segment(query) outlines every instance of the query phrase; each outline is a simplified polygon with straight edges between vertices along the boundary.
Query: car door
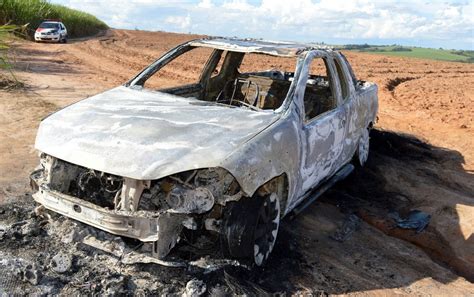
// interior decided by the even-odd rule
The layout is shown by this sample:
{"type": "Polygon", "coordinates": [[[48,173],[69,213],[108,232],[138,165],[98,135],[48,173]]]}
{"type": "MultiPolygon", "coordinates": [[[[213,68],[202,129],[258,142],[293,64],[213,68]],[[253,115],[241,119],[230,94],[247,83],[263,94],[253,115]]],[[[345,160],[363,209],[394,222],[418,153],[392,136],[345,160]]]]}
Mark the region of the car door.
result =
{"type": "Polygon", "coordinates": [[[299,100],[303,100],[304,116],[302,123],[301,137],[303,146],[300,166],[300,170],[302,183],[300,197],[334,174],[342,163],[343,151],[346,134],[346,121],[347,113],[341,106],[341,92],[339,83],[333,60],[326,51],[315,51],[308,53],[303,68],[303,78],[300,82],[299,88],[305,88],[304,96],[299,100]],[[325,68],[326,77],[324,80],[324,75],[312,75],[312,68],[316,60],[322,60],[325,68]],[[316,112],[310,110],[317,106],[322,104],[323,108],[316,108],[316,112]],[[316,84],[311,86],[310,81],[317,80],[316,84]]]}

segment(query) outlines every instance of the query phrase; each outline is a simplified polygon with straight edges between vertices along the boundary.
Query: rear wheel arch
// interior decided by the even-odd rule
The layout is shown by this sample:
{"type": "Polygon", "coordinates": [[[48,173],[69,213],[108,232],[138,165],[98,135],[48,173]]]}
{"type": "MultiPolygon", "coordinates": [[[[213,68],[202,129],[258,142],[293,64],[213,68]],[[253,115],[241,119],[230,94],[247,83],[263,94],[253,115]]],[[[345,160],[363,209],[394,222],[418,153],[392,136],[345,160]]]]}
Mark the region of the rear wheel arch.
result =
{"type": "Polygon", "coordinates": [[[354,162],[353,163],[358,167],[363,167],[366,163],[368,158],[370,147],[370,131],[374,125],[370,121],[367,127],[362,128],[360,136],[357,143],[357,147],[353,157],[354,162]]]}

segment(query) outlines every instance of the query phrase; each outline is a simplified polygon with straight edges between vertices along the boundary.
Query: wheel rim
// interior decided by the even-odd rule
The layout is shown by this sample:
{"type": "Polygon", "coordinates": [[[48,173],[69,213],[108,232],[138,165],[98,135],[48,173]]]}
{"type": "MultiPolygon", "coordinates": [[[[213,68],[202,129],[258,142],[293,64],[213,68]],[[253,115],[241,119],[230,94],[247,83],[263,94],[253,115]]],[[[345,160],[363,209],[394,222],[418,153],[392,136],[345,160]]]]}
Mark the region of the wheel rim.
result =
{"type": "Polygon", "coordinates": [[[254,237],[254,258],[256,265],[260,266],[265,262],[273,249],[276,239],[279,227],[280,215],[280,207],[277,195],[273,193],[266,199],[263,205],[260,209],[254,237]]]}
{"type": "Polygon", "coordinates": [[[359,161],[361,166],[363,166],[366,162],[368,158],[369,152],[369,133],[368,129],[364,129],[364,130],[359,141],[358,152],[359,161]]]}

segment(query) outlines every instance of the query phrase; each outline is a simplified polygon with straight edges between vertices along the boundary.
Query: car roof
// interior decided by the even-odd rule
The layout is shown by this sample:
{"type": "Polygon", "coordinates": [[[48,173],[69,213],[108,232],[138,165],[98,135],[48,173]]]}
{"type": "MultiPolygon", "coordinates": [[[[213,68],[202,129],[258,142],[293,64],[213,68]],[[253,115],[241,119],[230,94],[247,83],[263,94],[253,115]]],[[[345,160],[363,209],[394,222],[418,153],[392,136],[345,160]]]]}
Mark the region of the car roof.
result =
{"type": "Polygon", "coordinates": [[[45,20],[41,22],[41,24],[48,23],[53,23],[62,24],[62,21],[54,20],[45,20]]]}
{"type": "Polygon", "coordinates": [[[192,46],[205,47],[237,52],[252,53],[259,53],[277,56],[290,57],[296,57],[309,50],[321,50],[329,52],[333,50],[327,46],[323,46],[315,44],[310,44],[280,41],[275,41],[256,39],[220,38],[222,37],[211,37],[202,39],[194,40],[188,43],[192,46]]]}

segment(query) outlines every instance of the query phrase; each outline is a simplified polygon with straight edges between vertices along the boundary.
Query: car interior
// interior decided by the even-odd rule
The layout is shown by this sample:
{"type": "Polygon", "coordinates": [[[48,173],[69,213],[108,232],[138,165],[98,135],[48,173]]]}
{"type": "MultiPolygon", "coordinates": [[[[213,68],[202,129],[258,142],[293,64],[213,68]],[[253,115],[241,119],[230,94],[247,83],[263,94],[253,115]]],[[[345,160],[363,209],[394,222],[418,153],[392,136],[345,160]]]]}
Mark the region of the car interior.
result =
{"type": "MultiPolygon", "coordinates": [[[[296,58],[286,58],[262,54],[233,52],[229,51],[213,50],[203,67],[199,77],[193,82],[184,82],[180,85],[168,87],[163,76],[170,74],[165,65],[146,81],[144,87],[184,97],[194,97],[200,100],[235,106],[242,106],[255,110],[274,110],[282,106],[294,77],[294,70],[296,66],[296,58]],[[147,83],[156,75],[162,80],[152,85],[147,83]]],[[[334,108],[335,102],[331,86],[330,77],[326,63],[323,59],[319,58],[319,71],[311,71],[307,82],[304,97],[305,114],[307,120],[334,108]]],[[[191,55],[180,64],[182,68],[186,61],[197,61],[191,55]]],[[[183,54],[183,56],[193,52],[192,48],[183,54]]],[[[195,72],[195,69],[187,69],[195,72]]]]}

